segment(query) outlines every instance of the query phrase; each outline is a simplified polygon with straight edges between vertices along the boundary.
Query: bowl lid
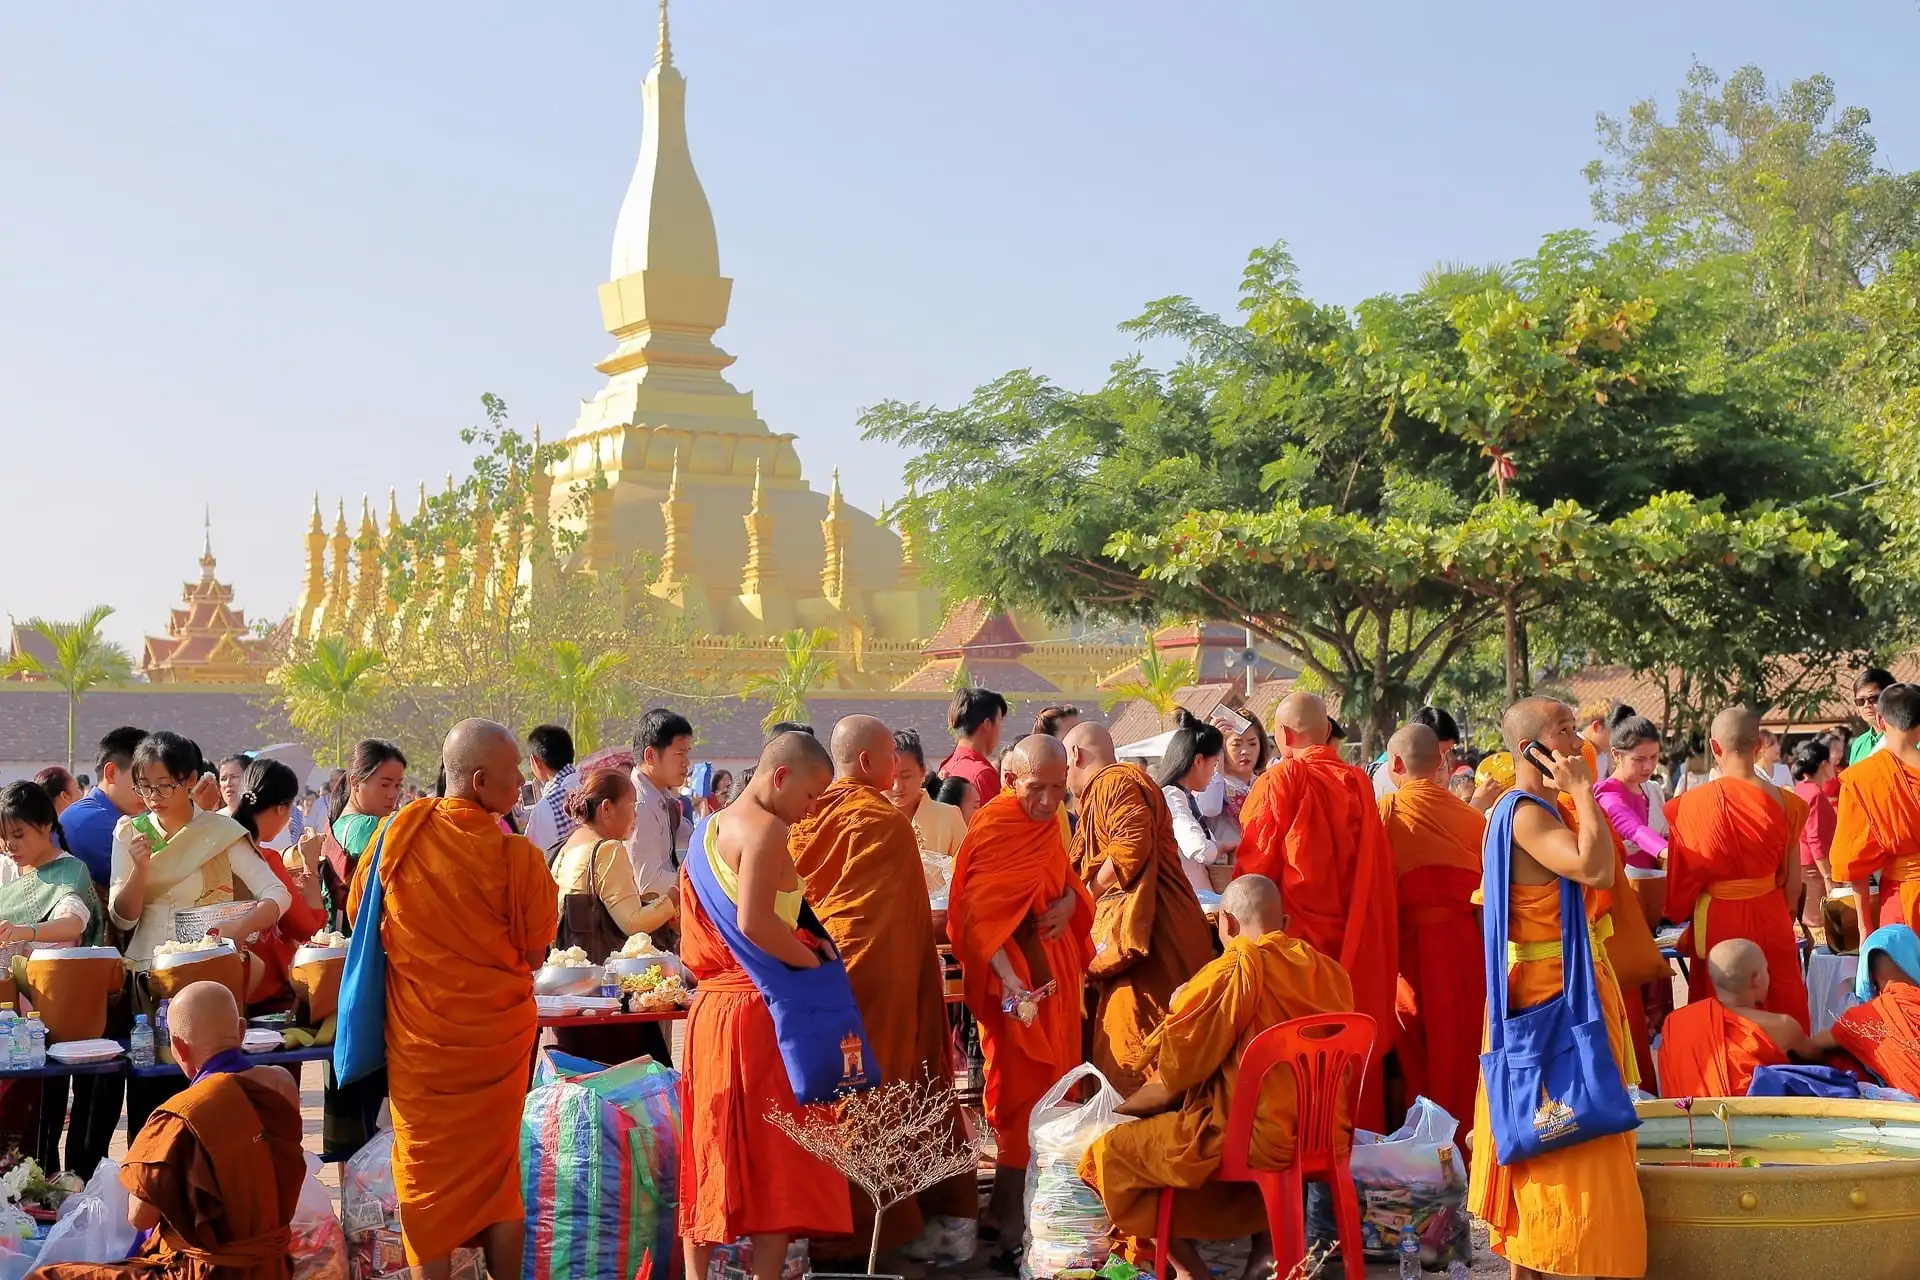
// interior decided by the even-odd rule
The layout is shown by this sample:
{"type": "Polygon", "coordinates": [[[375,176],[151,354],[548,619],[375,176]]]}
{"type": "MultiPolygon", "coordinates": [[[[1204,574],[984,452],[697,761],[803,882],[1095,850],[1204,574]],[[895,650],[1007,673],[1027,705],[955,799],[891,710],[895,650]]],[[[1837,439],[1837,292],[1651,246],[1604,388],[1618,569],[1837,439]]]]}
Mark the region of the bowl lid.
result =
{"type": "Polygon", "coordinates": [[[31,961],[122,959],[121,953],[115,948],[108,946],[76,947],[43,947],[35,947],[28,957],[31,961]]]}

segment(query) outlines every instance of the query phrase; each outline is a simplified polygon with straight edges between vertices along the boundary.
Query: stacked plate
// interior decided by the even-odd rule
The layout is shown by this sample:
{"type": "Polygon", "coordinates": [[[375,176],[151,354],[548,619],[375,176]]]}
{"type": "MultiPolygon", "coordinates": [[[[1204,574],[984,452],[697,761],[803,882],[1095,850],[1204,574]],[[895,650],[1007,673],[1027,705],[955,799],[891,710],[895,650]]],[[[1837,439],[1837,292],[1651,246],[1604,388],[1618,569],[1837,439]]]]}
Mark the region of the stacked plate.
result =
{"type": "Polygon", "coordinates": [[[273,1030],[255,1028],[245,1031],[242,1047],[245,1052],[254,1054],[278,1051],[283,1045],[282,1033],[273,1030]]]}
{"type": "Polygon", "coordinates": [[[105,1062],[120,1056],[125,1052],[124,1047],[116,1041],[108,1039],[91,1039],[54,1044],[47,1049],[48,1058],[64,1065],[79,1065],[105,1062]]]}

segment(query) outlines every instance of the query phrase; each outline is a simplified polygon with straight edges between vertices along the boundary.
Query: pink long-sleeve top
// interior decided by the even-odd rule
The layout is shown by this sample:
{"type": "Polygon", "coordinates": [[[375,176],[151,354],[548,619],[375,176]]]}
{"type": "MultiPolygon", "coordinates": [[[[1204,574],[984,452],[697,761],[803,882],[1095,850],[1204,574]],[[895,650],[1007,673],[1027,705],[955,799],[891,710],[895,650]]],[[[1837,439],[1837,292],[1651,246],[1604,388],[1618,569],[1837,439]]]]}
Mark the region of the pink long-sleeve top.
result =
{"type": "Polygon", "coordinates": [[[1595,798],[1614,830],[1629,845],[1628,860],[1631,865],[1650,869],[1659,867],[1659,858],[1667,851],[1668,837],[1649,826],[1649,799],[1640,787],[1632,787],[1610,776],[1595,787],[1595,798]]]}

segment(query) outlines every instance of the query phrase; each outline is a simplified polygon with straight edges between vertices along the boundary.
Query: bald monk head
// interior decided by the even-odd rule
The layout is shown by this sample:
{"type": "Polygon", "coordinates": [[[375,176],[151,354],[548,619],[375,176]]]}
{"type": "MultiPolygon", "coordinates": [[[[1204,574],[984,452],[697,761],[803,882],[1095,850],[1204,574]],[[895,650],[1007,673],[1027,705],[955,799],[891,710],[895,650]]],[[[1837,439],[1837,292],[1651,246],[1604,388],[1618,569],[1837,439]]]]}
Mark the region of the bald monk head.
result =
{"type": "Polygon", "coordinates": [[[1878,694],[1876,708],[1888,740],[1888,747],[1909,764],[1920,739],[1920,685],[1902,682],[1889,685],[1878,694]]]}
{"type": "Polygon", "coordinates": [[[1584,761],[1574,708],[1550,697],[1532,697],[1513,704],[1501,719],[1502,734],[1513,760],[1515,784],[1525,790],[1544,792],[1593,781],[1592,773],[1584,761]],[[1555,763],[1549,773],[1526,749],[1534,746],[1555,763]]]}
{"type": "Polygon", "coordinates": [[[834,766],[828,751],[811,733],[789,731],[777,735],[765,744],[742,797],[790,825],[803,819],[811,813],[819,796],[833,780],[834,766]]]}
{"type": "Polygon", "coordinates": [[[1332,724],[1323,699],[1310,693],[1295,693],[1287,695],[1275,712],[1275,725],[1282,756],[1288,757],[1297,752],[1326,744],[1331,734],[1332,724]]]}
{"type": "Polygon", "coordinates": [[[456,724],[443,742],[442,761],[446,782],[445,796],[477,803],[495,815],[507,815],[518,801],[523,781],[517,740],[505,726],[483,718],[469,718],[456,724]]]}
{"type": "Polygon", "coordinates": [[[1002,760],[1003,783],[1015,795],[1028,818],[1036,822],[1052,822],[1066,796],[1068,762],[1066,749],[1060,741],[1045,735],[1029,735],[1009,750],[1002,760]]]}
{"type": "Polygon", "coordinates": [[[1712,947],[1707,958],[1710,976],[1717,999],[1730,1009],[1756,1009],[1765,1001],[1769,990],[1769,972],[1765,954],[1757,944],[1746,938],[1729,938],[1712,947]]]}
{"type": "Polygon", "coordinates": [[[897,768],[893,735],[888,726],[878,719],[867,715],[852,715],[841,718],[833,728],[830,750],[837,777],[853,781],[884,791],[893,783],[897,768]]]}
{"type": "Polygon", "coordinates": [[[1285,929],[1288,922],[1278,885],[1268,877],[1257,875],[1243,875],[1231,881],[1221,897],[1217,927],[1223,945],[1235,937],[1259,938],[1285,929]]]}
{"type": "Polygon", "coordinates": [[[169,1030],[174,1053],[187,1076],[191,1078],[206,1061],[223,1051],[241,1048],[245,1028],[233,994],[225,984],[211,981],[199,981],[188,985],[172,998],[169,1008],[169,1030]]]}
{"type": "Polygon", "coordinates": [[[1068,730],[1062,740],[1067,754],[1068,786],[1075,795],[1081,794],[1098,773],[1117,762],[1115,745],[1110,732],[1104,725],[1089,721],[1079,721],[1068,730]]]}
{"type": "Polygon", "coordinates": [[[1753,777],[1754,761],[1759,747],[1760,727],[1758,716],[1745,706],[1723,708],[1714,718],[1710,728],[1709,745],[1712,758],[1724,777],[1753,777]]]}
{"type": "Polygon", "coordinates": [[[1389,776],[1396,789],[1413,780],[1438,782],[1442,756],[1439,739],[1434,730],[1423,724],[1410,724],[1401,728],[1390,738],[1387,749],[1389,776]]]}

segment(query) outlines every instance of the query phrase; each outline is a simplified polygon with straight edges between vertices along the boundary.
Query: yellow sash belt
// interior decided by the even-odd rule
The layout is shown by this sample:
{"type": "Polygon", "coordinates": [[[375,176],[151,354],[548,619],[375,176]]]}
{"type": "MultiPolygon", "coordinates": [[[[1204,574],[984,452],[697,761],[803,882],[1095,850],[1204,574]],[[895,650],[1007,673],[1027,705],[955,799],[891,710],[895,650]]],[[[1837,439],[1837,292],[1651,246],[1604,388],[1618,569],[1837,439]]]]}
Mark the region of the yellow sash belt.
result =
{"type": "Polygon", "coordinates": [[[1709,953],[1706,941],[1707,919],[1710,902],[1714,900],[1749,900],[1761,897],[1778,888],[1777,882],[1771,875],[1720,881],[1709,884],[1697,900],[1692,919],[1692,931],[1693,947],[1697,956],[1704,958],[1709,953]]]}
{"type": "Polygon", "coordinates": [[[1882,874],[1883,880],[1898,882],[1920,881],[1920,855],[1904,855],[1895,858],[1888,864],[1882,874]]]}
{"type": "MultiPolygon", "coordinates": [[[[1561,959],[1565,954],[1562,939],[1523,942],[1508,942],[1509,964],[1561,959]]],[[[1597,980],[1600,965],[1610,966],[1604,947],[1614,932],[1611,916],[1604,916],[1588,925],[1597,980]]],[[[1622,1070],[1625,1081],[1629,1086],[1637,1086],[1640,1082],[1637,1057],[1632,1047],[1633,1038],[1623,1016],[1622,1027],[1628,1048],[1622,1070]]]]}

